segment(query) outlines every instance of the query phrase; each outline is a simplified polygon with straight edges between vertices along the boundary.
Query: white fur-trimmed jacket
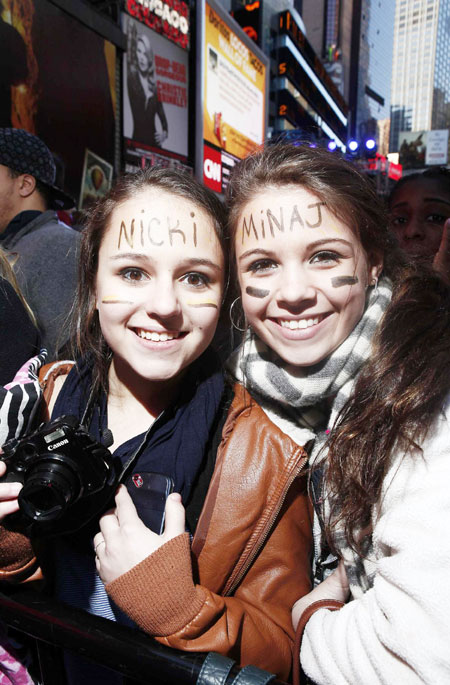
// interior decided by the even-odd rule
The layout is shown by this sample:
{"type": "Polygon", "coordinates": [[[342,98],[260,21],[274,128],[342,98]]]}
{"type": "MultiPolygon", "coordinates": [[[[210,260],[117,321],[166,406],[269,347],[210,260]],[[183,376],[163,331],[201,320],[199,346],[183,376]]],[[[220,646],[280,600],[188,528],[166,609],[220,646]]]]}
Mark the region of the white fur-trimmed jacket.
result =
{"type": "Polygon", "coordinates": [[[301,665],[309,677],[319,685],[361,684],[370,685],[381,683],[400,685],[422,683],[437,685],[450,683],[450,396],[422,445],[423,454],[396,455],[386,476],[380,502],[373,512],[373,557],[366,570],[369,576],[374,574],[373,586],[365,592],[354,591],[354,598],[337,613],[324,609],[317,611],[307,623],[301,649],[301,665]]]}

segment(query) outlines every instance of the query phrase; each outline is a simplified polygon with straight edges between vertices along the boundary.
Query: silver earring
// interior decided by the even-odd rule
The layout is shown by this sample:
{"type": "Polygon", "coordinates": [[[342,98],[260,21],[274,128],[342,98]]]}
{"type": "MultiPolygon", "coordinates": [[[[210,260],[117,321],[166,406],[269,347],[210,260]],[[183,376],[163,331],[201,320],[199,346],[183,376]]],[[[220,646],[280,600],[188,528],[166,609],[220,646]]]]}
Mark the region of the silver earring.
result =
{"type": "Polygon", "coordinates": [[[374,293],[377,293],[378,291],[378,277],[374,277],[374,278],[371,285],[374,287],[374,293]]]}
{"type": "MultiPolygon", "coordinates": [[[[233,309],[236,304],[240,299],[241,301],[241,297],[239,295],[232,303],[230,307],[229,314],[230,320],[233,327],[240,332],[244,332],[246,330],[245,327],[245,316],[244,319],[244,328],[240,328],[238,324],[233,320],[233,309]]],[[[240,323],[240,321],[237,322],[240,323]]]]}

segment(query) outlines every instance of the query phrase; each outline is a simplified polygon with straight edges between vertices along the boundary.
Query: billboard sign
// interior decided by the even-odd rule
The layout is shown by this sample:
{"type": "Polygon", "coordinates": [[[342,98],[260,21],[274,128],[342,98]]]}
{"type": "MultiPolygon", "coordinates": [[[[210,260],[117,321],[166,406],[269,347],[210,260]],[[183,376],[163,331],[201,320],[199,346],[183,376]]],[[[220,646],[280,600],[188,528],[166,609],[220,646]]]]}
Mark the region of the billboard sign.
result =
{"type": "Polygon", "coordinates": [[[448,160],[448,152],[449,130],[445,129],[446,130],[433,130],[428,132],[427,139],[425,162],[426,165],[446,165],[448,160]]]}
{"type": "Polygon", "coordinates": [[[421,168],[431,165],[443,165],[447,164],[448,154],[448,130],[441,130],[429,131],[423,130],[414,132],[408,131],[401,131],[399,135],[399,160],[404,169],[410,169],[421,168]]]}
{"type": "Polygon", "coordinates": [[[78,200],[85,159],[86,148],[103,160],[106,169],[111,170],[114,160],[116,93],[116,48],[114,44],[48,0],[34,0],[30,2],[16,2],[12,0],[1,0],[0,5],[0,127],[22,128],[42,138],[55,156],[59,175],[57,181],[74,200],[78,200]]]}
{"type": "Polygon", "coordinates": [[[197,117],[197,151],[196,159],[198,176],[209,187],[218,192],[224,191],[230,170],[236,160],[243,158],[264,143],[267,121],[268,59],[247,36],[228,14],[212,0],[197,3],[198,21],[198,35],[202,37],[200,44],[201,58],[198,62],[198,80],[201,85],[197,102],[198,112],[203,115],[197,117]],[[220,175],[216,165],[220,165],[220,175]]]}
{"type": "Polygon", "coordinates": [[[123,82],[123,131],[126,149],[138,147],[186,161],[188,152],[188,52],[168,40],[130,16],[124,13],[122,17],[123,29],[127,36],[127,51],[124,55],[123,82]]]}
{"type": "Polygon", "coordinates": [[[126,8],[129,14],[144,24],[149,28],[163,35],[183,48],[187,49],[189,45],[190,30],[189,29],[189,11],[188,4],[180,0],[167,0],[164,2],[161,0],[126,0],[126,8]]]}

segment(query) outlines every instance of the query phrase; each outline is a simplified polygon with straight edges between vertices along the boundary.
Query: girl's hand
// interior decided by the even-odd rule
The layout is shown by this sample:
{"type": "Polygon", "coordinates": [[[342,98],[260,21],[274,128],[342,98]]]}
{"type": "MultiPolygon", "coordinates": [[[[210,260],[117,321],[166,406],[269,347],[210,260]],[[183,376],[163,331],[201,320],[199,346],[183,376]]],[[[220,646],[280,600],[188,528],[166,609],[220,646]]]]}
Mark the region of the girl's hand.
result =
{"type": "MultiPolygon", "coordinates": [[[[6,516],[19,510],[19,507],[17,498],[19,493],[22,488],[22,484],[13,482],[4,482],[0,484],[0,522],[6,516]]],[[[4,462],[0,460],[0,478],[6,473],[6,466],[4,462]]]]}
{"type": "Polygon", "coordinates": [[[450,281],[450,218],[445,221],[442,237],[439,249],[434,258],[433,263],[433,267],[445,280],[450,281]]]}
{"type": "Polygon", "coordinates": [[[179,494],[173,493],[167,498],[165,510],[165,529],[163,535],[158,535],[145,526],[139,517],[134,504],[125,486],[121,485],[115,497],[116,509],[105,513],[100,520],[100,532],[96,534],[93,541],[96,554],[96,565],[97,571],[102,580],[106,584],[111,582],[131,569],[170,540],[185,532],[185,511],[179,494]]]}
{"type": "Polygon", "coordinates": [[[313,603],[323,599],[333,599],[344,602],[348,599],[349,593],[349,589],[348,582],[343,561],[341,560],[337,568],[332,574],[309,593],[297,601],[294,605],[292,611],[292,621],[294,630],[296,630],[299,620],[305,609],[313,603]]]}

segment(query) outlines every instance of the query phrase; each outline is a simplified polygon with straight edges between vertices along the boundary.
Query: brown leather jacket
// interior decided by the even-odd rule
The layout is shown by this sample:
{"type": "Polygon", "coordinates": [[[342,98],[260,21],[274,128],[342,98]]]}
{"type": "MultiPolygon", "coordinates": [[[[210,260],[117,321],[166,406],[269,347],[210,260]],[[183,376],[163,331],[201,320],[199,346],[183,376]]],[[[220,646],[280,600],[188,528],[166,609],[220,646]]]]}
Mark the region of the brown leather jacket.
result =
{"type": "Polygon", "coordinates": [[[234,399],[225,425],[213,475],[191,547],[187,534],[173,539],[148,558],[106,587],[113,600],[145,630],[167,645],[189,651],[216,651],[230,656],[242,665],[251,663],[275,673],[282,679],[287,679],[291,668],[294,633],[291,624],[291,607],[296,600],[311,589],[312,515],[306,491],[306,476],[302,474],[307,462],[306,452],[277,428],[240,385],[236,385],[234,399]]]}
{"type": "MultiPolygon", "coordinates": [[[[138,565],[105,587],[113,600],[142,628],[164,644],[187,651],[216,651],[230,656],[243,666],[251,663],[275,673],[282,679],[287,679],[291,670],[294,635],[291,622],[291,608],[294,602],[311,589],[312,513],[306,490],[306,452],[274,425],[240,385],[236,383],[234,399],[225,423],[213,474],[192,543],[187,533],[173,539],[138,565]]],[[[17,573],[32,565],[33,552],[24,539],[21,560],[17,558],[17,535],[0,530],[0,578],[13,580],[17,573]]]]}

